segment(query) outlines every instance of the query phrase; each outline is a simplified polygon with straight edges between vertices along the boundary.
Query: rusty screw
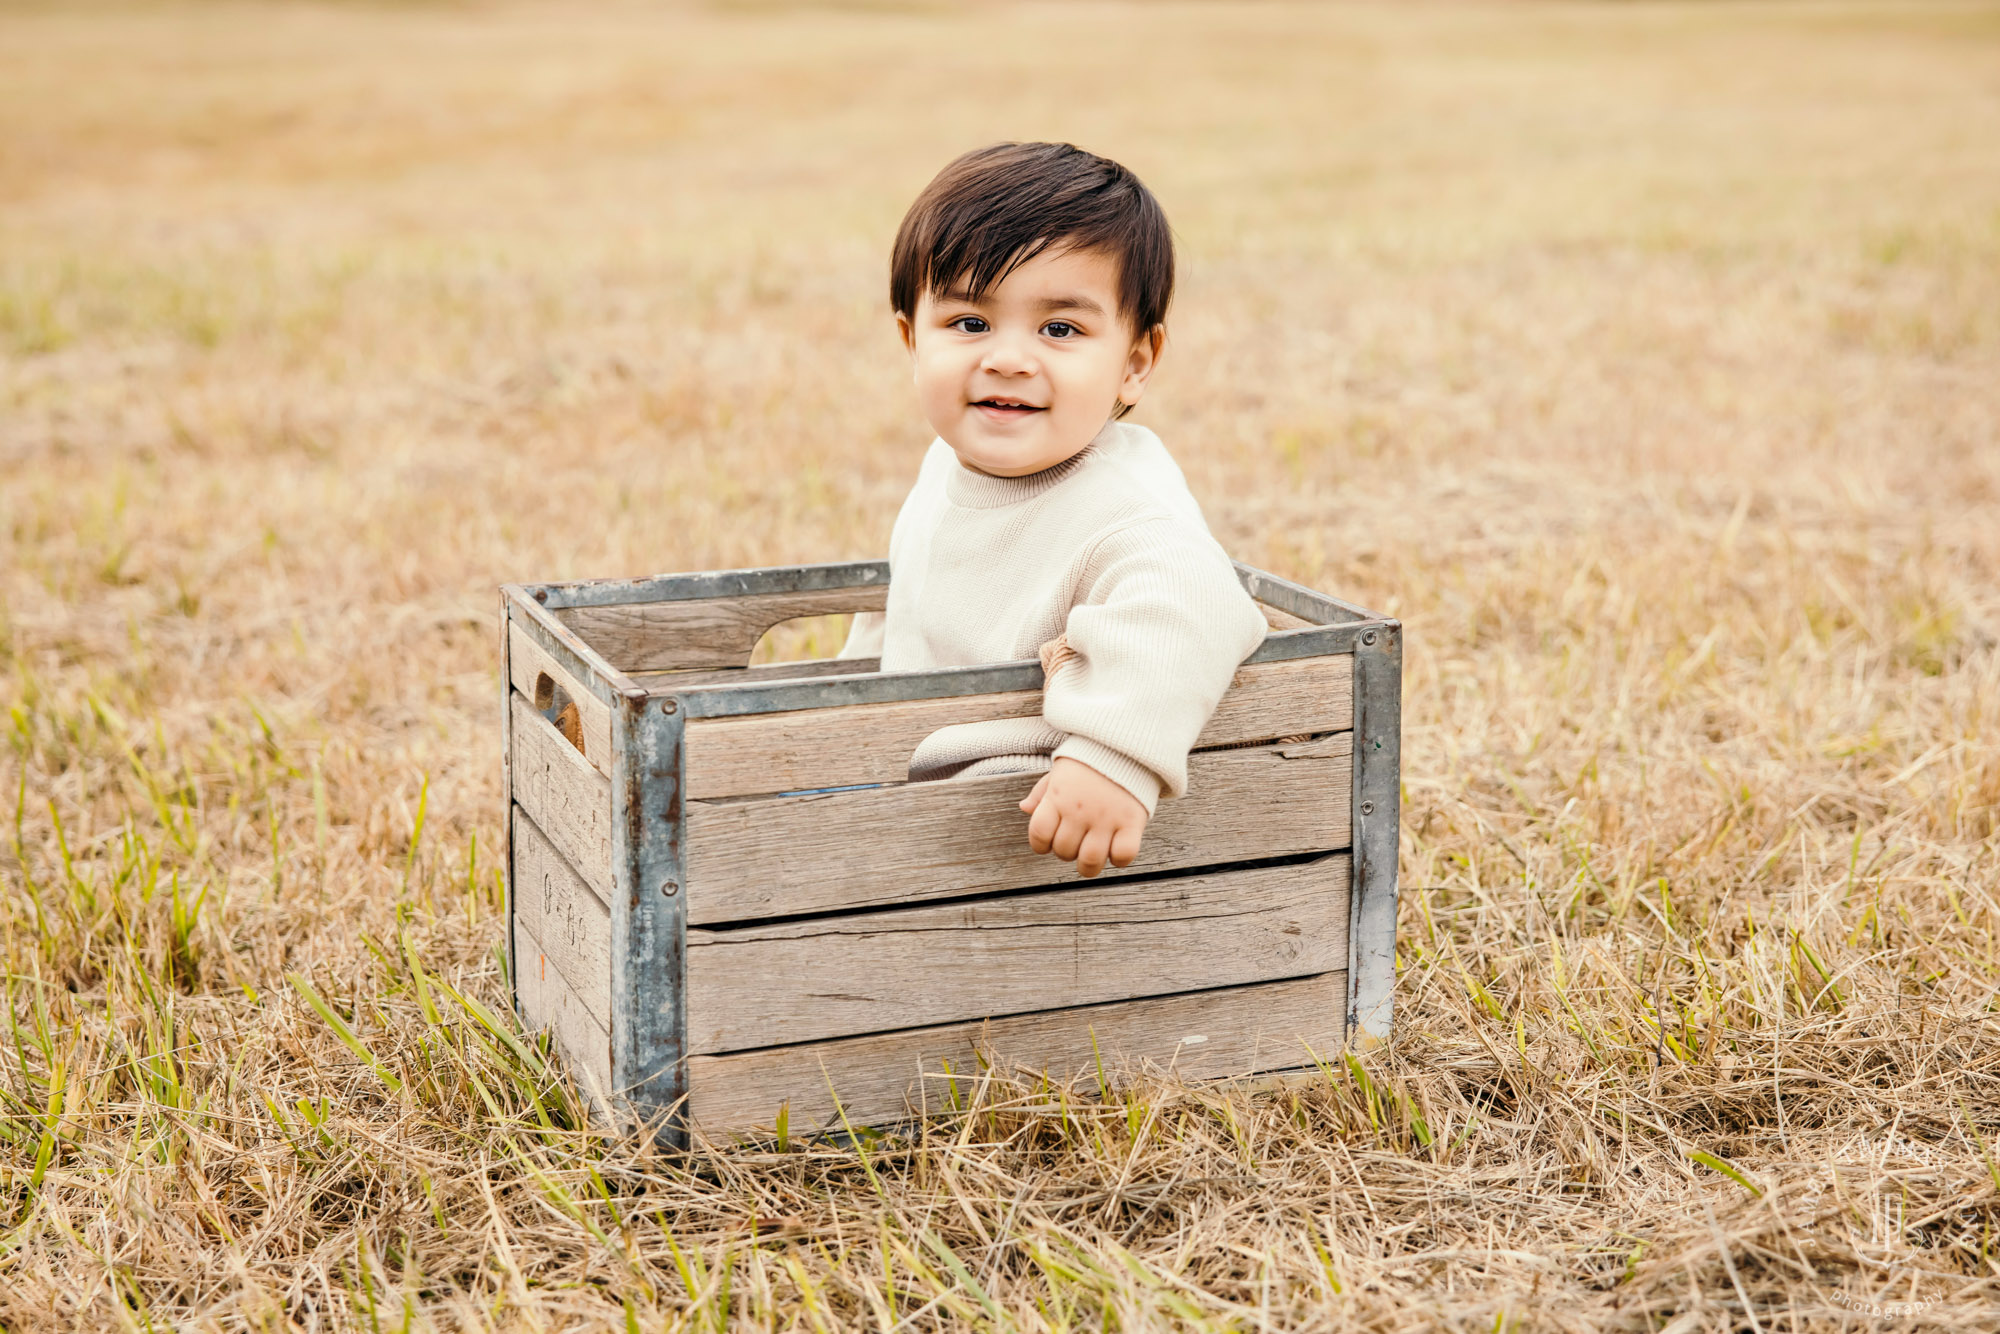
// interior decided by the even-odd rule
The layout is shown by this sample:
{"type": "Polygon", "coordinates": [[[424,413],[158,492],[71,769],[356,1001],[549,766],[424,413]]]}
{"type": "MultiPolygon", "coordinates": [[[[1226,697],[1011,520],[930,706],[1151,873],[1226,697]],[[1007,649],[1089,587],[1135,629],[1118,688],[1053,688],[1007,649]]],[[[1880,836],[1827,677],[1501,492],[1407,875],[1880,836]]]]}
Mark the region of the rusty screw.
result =
{"type": "Polygon", "coordinates": [[[548,589],[537,589],[534,594],[535,600],[539,603],[546,603],[548,596],[548,589]]]}
{"type": "Polygon", "coordinates": [[[677,701],[671,698],[661,701],[661,712],[665,715],[671,716],[677,712],[677,701]]]}
{"type": "Polygon", "coordinates": [[[680,888],[677,881],[671,879],[662,882],[661,889],[663,896],[671,898],[677,895],[680,888]]]}
{"type": "Polygon", "coordinates": [[[1364,633],[1362,637],[1362,641],[1364,645],[1373,646],[1377,641],[1377,633],[1373,630],[1364,633]]]}

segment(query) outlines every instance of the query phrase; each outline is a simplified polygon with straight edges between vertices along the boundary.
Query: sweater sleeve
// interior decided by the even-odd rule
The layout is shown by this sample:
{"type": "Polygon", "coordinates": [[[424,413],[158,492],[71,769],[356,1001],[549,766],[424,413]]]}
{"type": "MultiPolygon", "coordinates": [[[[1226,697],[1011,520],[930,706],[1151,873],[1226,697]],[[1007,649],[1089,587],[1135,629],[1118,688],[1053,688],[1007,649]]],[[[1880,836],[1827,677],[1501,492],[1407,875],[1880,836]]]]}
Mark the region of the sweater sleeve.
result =
{"type": "Polygon", "coordinates": [[[1128,789],[1152,814],[1161,796],[1179,797],[1187,788],[1187,755],[1243,661],[1261,642],[1268,627],[1219,546],[1208,535],[1172,518],[1148,519],[1107,534],[1093,554],[1085,594],[1069,613],[1064,635],[1075,656],[1058,667],[1045,685],[1044,719],[1065,737],[1053,755],[1080,760],[1128,789]]]}
{"type": "Polygon", "coordinates": [[[846,640],[836,656],[841,659],[878,658],[882,655],[885,633],[885,614],[880,612],[862,612],[853,617],[846,640]]]}

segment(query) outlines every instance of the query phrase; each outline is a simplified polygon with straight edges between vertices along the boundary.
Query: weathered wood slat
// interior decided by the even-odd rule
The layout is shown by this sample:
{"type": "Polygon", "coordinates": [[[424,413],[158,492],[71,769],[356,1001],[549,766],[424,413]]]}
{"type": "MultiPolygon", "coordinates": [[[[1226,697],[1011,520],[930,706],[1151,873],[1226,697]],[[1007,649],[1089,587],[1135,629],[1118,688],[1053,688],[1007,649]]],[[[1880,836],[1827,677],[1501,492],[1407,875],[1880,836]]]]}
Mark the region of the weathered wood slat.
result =
{"type": "Polygon", "coordinates": [[[1034,716],[1042,709],[1041,691],[1014,692],[801,710],[736,718],[689,719],[685,743],[689,792],[698,799],[855,785],[905,782],[914,747],[938,728],[956,723],[1034,716]]]}
{"type": "Polygon", "coordinates": [[[553,613],[623,673],[744,665],[764,631],[784,621],[807,616],[882,610],[886,601],[887,585],[761,594],[710,599],[569,607],[553,613]]]}
{"type": "Polygon", "coordinates": [[[677,690],[720,685],[749,685],[779,681],[874,673],[880,670],[878,658],[828,658],[766,663],[747,667],[691,669],[672,671],[630,673],[633,682],[657,693],[672,693],[677,690]]]}
{"type": "Polygon", "coordinates": [[[1311,626],[1313,622],[1274,606],[1267,604],[1259,603],[1258,607],[1273,630],[1290,630],[1311,626]]]}
{"type": "Polygon", "coordinates": [[[540,709],[547,708],[540,689],[544,680],[561,690],[577,707],[581,726],[584,755],[599,772],[608,774],[611,767],[611,710],[540,647],[533,639],[517,626],[510,626],[511,651],[509,657],[511,685],[540,709]]]}
{"type": "Polygon", "coordinates": [[[516,799],[532,820],[605,903],[612,898],[611,819],[611,785],[520,693],[513,693],[510,701],[513,719],[513,777],[516,799]]]}
{"type": "Polygon", "coordinates": [[[519,807],[512,812],[516,855],[514,895],[518,920],[531,932],[586,1006],[608,1028],[610,1015],[611,929],[609,908],[519,807]]]}
{"type": "Polygon", "coordinates": [[[1100,1054],[1107,1074],[1153,1065],[1191,1079],[1215,1078],[1303,1066],[1340,1048],[1347,1000],[1344,972],[1317,977],[724,1055],[690,1057],[691,1116],[710,1135],[771,1126],[781,1104],[790,1103],[791,1126],[839,1127],[828,1086],[837,1092],[850,1122],[859,1125],[901,1119],[911,1107],[944,1105],[947,1081],[938,1077],[948,1064],[964,1091],[978,1080],[978,1053],[985,1052],[1005,1067],[1047,1072],[1058,1078],[1093,1074],[1100,1054]]]}
{"type": "Polygon", "coordinates": [[[605,1025],[570,985],[538,940],[518,920],[516,924],[517,971],[516,990],[524,1030],[531,1032],[547,1029],[552,1031],[556,1048],[572,1075],[601,1117],[609,1114],[611,1105],[610,1038],[605,1025]]]}
{"type": "MultiPolygon", "coordinates": [[[[1077,881],[1073,866],[1031,852],[1026,842],[1027,817],[1016,808],[1036,779],[1020,775],[895,786],[849,792],[687,803],[689,923],[702,925],[907,903],[956,895],[1077,881]]],[[[1301,744],[1198,753],[1190,758],[1189,795],[1161,803],[1135,864],[1120,875],[1346,848],[1351,820],[1351,736],[1343,733],[1301,744]]]]}
{"type": "MultiPolygon", "coordinates": [[[[923,739],[944,725],[1037,715],[1042,707],[1041,691],[1011,692],[688,721],[685,741],[689,792],[698,799],[906,780],[909,758],[923,739]]],[[[1302,734],[1344,731],[1352,726],[1352,655],[1336,655],[1243,666],[1198,740],[1198,748],[1302,734]]]]}
{"type": "Polygon", "coordinates": [[[967,903],[837,916],[727,931],[688,932],[688,1050],[704,1054],[1319,974],[1347,967],[1349,859],[1336,855],[1301,864],[1160,879],[1113,881],[967,903]]]}
{"type": "Polygon", "coordinates": [[[771,593],[816,590],[834,591],[888,585],[889,569],[886,559],[769,567],[657,574],[635,578],[599,579],[531,585],[525,591],[552,608],[560,608],[703,599],[739,598],[771,593]]]}

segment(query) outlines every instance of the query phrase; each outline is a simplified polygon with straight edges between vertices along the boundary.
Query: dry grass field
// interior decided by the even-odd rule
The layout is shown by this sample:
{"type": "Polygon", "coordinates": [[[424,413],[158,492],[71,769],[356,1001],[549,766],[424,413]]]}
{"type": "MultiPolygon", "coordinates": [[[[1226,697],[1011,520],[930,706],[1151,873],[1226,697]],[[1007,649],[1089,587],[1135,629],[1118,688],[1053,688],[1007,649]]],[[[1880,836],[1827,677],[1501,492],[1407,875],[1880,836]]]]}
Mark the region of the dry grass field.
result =
{"type": "Polygon", "coordinates": [[[1751,1330],[1994,1329],[2000,1286],[2000,6],[1971,4],[1541,5],[30,4],[0,3],[0,1211],[0,1328],[19,1330],[1751,1330]],[[1223,541],[1245,560],[1401,615],[1409,626],[1399,1040],[1286,1086],[1189,1086],[1157,1072],[1063,1089],[996,1077],[976,1109],[857,1139],[720,1144],[680,1161],[590,1133],[565,1078],[505,1017],[495,584],[876,556],[925,440],[884,303],[886,246],[904,204],[952,153],[1000,138],[1067,137],[1128,160],[1161,194],[1185,247],[1170,357],[1142,414],[1176,448],[1223,541]]]}

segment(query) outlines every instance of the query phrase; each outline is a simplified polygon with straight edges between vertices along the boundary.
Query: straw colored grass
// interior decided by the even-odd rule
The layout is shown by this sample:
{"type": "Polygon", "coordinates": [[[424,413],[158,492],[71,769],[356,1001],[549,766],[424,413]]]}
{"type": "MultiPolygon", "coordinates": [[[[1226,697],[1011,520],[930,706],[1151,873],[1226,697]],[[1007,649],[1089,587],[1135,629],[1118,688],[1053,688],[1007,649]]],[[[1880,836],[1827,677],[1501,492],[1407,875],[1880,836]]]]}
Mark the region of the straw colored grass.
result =
{"type": "Polygon", "coordinates": [[[1994,1327],[2000,1264],[2000,11],[1989,5],[1714,6],[42,6],[0,9],[0,1016],[0,1316],[5,1329],[957,1329],[1802,1330],[1994,1327]],[[1127,158],[1162,194],[1185,246],[1170,358],[1143,415],[1179,452],[1220,536],[1242,558],[1405,617],[1409,630],[1398,1041],[1283,1085],[1186,1086],[1157,1071],[1059,1089],[997,1076],[974,1104],[900,1130],[717,1145],[680,1162],[590,1132],[565,1075],[507,1017],[500,943],[497,583],[873,556],[925,442],[882,302],[886,244],[904,202],[952,152],[993,138],[1060,136],[1127,158]]]}

